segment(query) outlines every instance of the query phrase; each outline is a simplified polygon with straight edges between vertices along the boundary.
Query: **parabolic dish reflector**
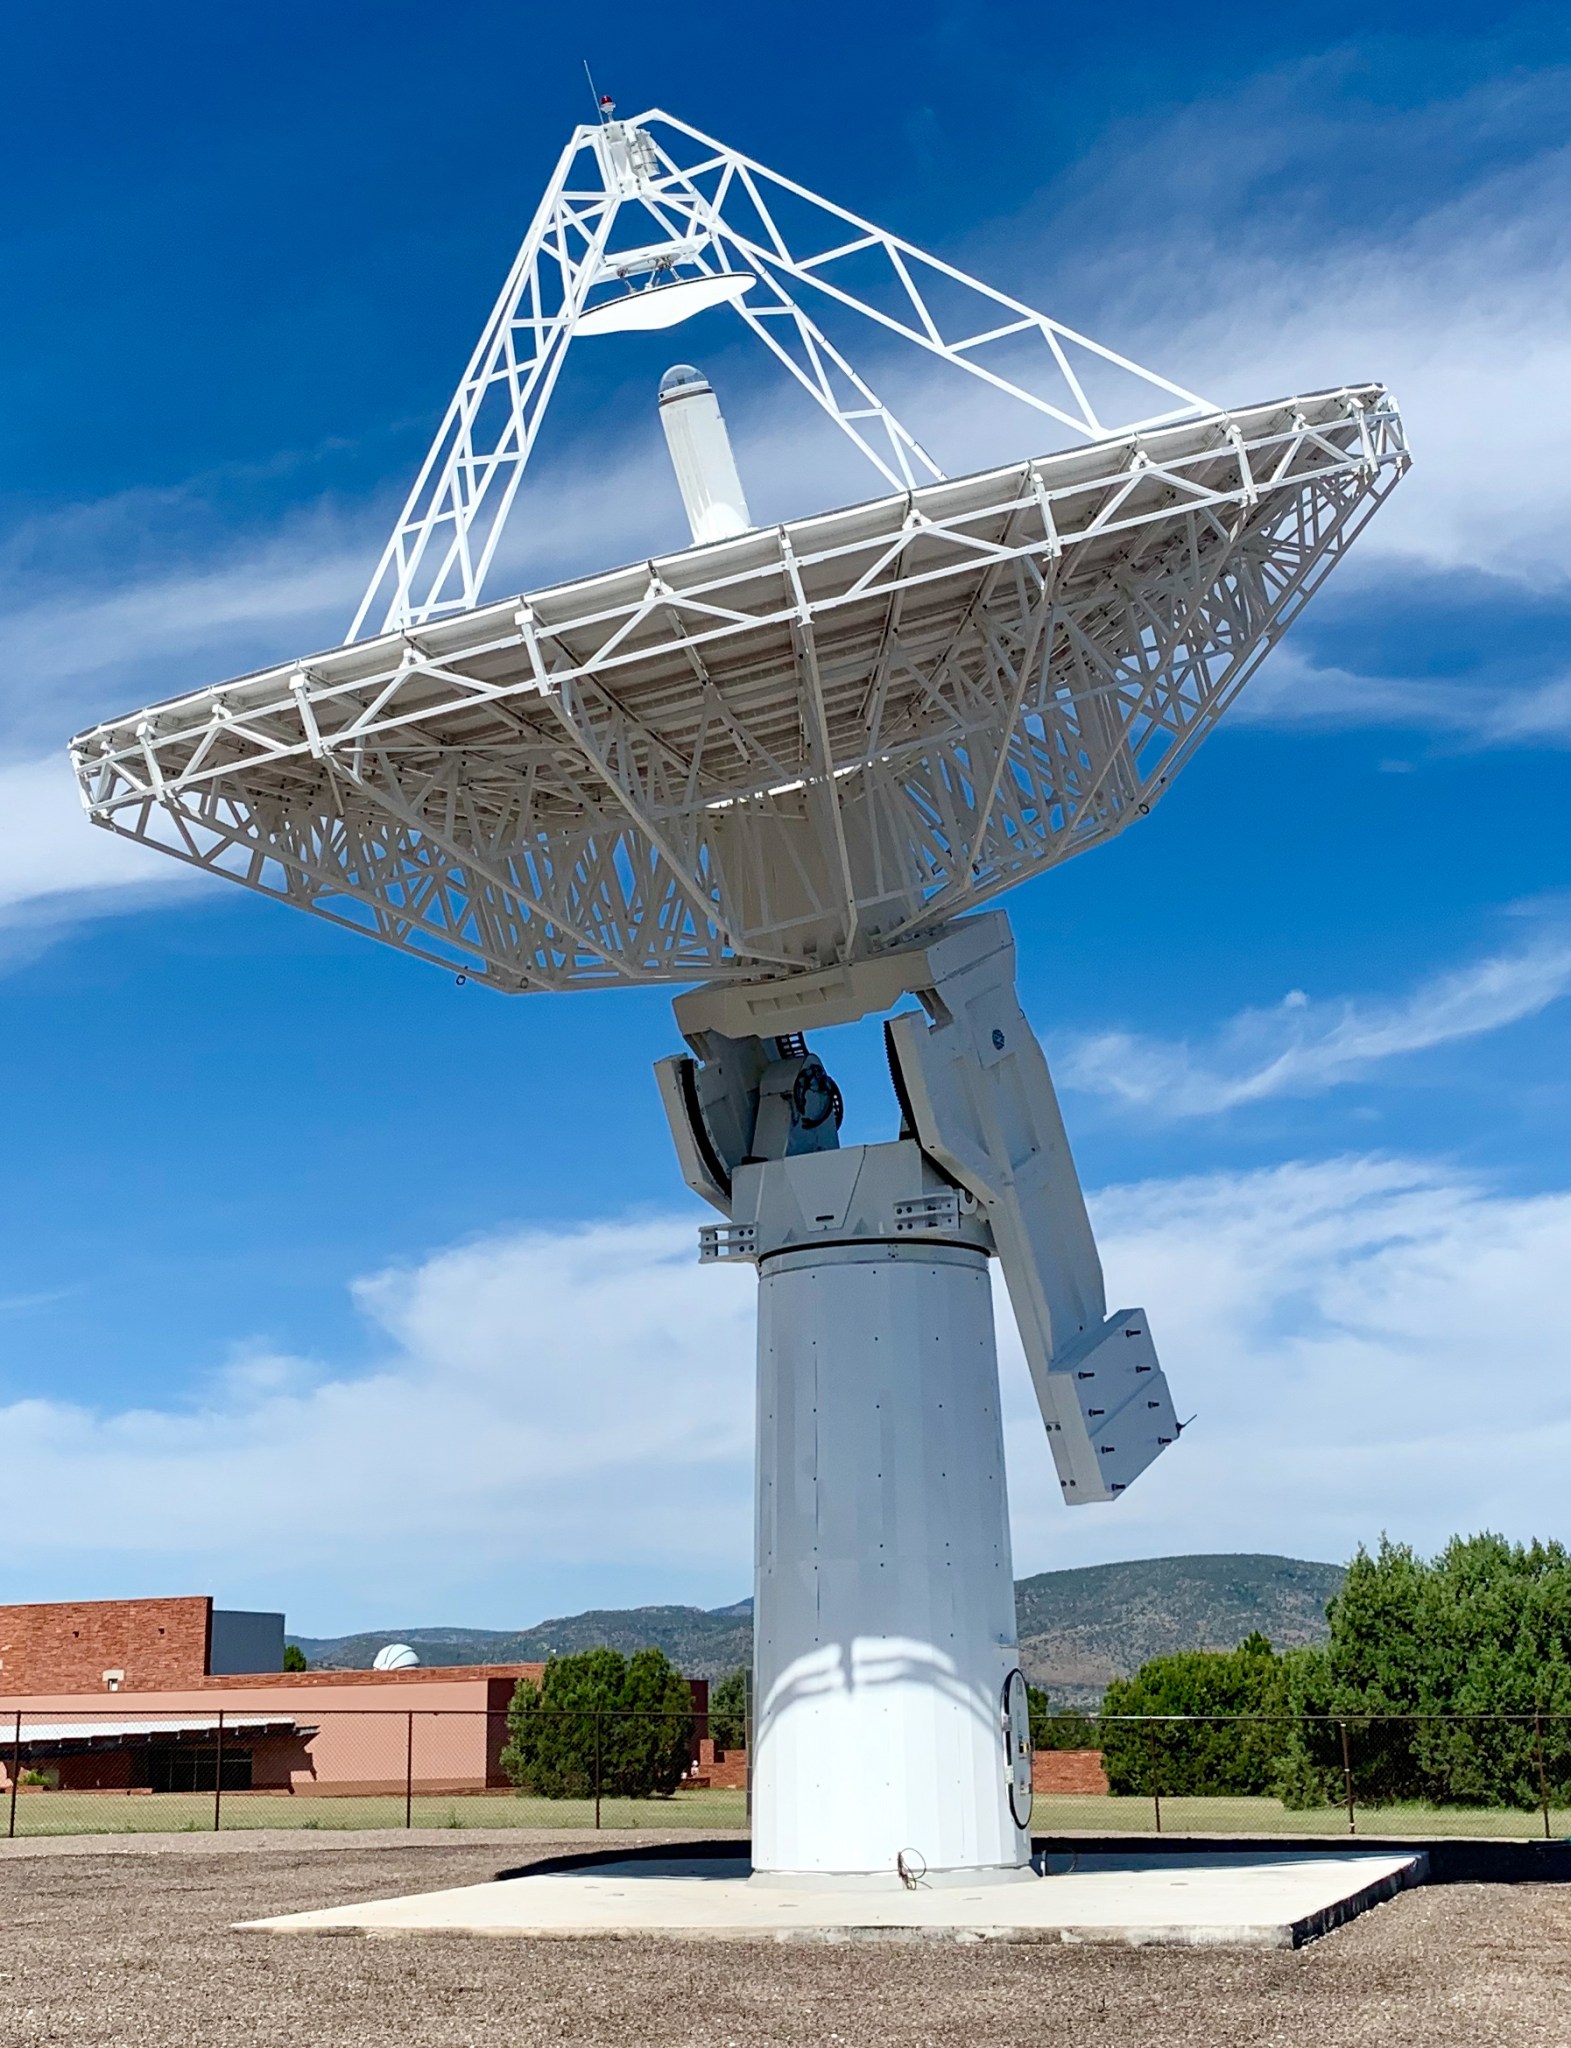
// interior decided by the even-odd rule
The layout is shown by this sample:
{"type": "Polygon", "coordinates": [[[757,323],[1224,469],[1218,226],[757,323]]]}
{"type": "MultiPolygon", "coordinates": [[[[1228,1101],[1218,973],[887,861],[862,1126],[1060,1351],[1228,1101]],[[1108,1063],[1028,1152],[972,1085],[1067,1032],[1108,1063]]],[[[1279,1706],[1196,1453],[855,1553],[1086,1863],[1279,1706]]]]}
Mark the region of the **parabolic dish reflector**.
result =
{"type": "Polygon", "coordinates": [[[880,955],[1111,836],[1149,810],[1407,466],[1400,417],[1387,392],[1370,384],[1215,414],[924,487],[421,623],[173,700],[78,736],[72,751],[90,815],[101,825],[508,991],[773,976],[880,955]]]}

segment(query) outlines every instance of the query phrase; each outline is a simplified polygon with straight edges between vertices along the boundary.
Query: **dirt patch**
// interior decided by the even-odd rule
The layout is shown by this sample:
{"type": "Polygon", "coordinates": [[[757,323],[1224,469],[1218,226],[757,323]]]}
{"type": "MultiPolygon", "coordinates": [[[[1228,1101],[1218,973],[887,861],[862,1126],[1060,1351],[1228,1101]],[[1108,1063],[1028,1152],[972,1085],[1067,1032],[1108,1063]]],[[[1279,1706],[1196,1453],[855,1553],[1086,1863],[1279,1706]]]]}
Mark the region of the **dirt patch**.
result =
{"type": "Polygon", "coordinates": [[[1437,1887],[1406,1894],[1299,1954],[1064,1948],[828,1948],[611,1942],[287,1940],[232,1932],[233,1920],[482,1880],[540,1854],[582,1847],[582,1839],[507,1843],[227,1843],[71,1848],[0,1855],[0,2045],[96,2048],[462,2048],[668,2044],[707,2048],[799,2043],[804,2048],[1129,2048],[1387,2048],[1404,2041],[1445,2048],[1562,2048],[1571,2036],[1571,1887],[1437,1887]]]}

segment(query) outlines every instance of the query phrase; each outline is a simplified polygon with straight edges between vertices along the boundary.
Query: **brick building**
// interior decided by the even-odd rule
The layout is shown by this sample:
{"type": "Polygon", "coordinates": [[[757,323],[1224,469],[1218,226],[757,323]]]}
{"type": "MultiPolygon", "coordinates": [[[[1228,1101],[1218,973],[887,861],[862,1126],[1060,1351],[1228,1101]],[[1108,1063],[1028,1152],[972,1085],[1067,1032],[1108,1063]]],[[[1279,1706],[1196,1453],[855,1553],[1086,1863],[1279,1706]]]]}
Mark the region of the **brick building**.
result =
{"type": "Polygon", "coordinates": [[[281,1670],[284,1650],[284,1615],[215,1610],[209,1597],[195,1596],[165,1599],[0,1605],[0,1695],[168,1690],[204,1684],[209,1677],[281,1670]]]}
{"type": "MultiPolygon", "coordinates": [[[[181,1791],[213,1789],[221,1774],[224,1789],[352,1795],[403,1791],[448,1794],[510,1789],[499,1758],[506,1739],[506,1712],[519,1679],[540,1680],[543,1663],[285,1673],[283,1616],[215,1611],[209,1599],[195,1598],[0,1606],[0,1789],[9,1789],[11,1771],[44,1776],[64,1790],[181,1791]]],[[[706,1734],[707,1683],[692,1681],[697,1734],[706,1734]]]]}

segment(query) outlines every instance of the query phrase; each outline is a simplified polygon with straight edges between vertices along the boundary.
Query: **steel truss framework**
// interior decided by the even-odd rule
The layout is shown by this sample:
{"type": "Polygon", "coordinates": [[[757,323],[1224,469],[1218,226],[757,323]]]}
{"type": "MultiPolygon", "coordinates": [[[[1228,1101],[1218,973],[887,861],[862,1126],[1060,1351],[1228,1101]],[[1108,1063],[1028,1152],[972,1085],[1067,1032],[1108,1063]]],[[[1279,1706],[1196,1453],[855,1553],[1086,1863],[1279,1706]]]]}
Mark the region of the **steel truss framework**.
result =
{"type": "Polygon", "coordinates": [[[1151,807],[1407,466],[1400,418],[1388,394],[1370,385],[1205,417],[904,494],[440,619],[164,704],[81,735],[72,749],[89,812],[98,823],[508,990],[778,975],[879,954],[1114,834],[1151,807]]]}
{"type": "Polygon", "coordinates": [[[731,307],[764,347],[865,455],[890,489],[941,479],[941,470],[809,311],[848,313],[1020,402],[1039,416],[1028,445],[1042,445],[1042,415],[1073,437],[1093,439],[1216,410],[1197,396],[656,109],[635,120],[576,129],[556,169],[349,632],[349,638],[415,625],[480,604],[485,579],[570,344],[584,321],[617,297],[705,279],[752,280],[731,307]],[[1118,419],[1101,416],[1098,390],[1122,407],[1118,419]]]}

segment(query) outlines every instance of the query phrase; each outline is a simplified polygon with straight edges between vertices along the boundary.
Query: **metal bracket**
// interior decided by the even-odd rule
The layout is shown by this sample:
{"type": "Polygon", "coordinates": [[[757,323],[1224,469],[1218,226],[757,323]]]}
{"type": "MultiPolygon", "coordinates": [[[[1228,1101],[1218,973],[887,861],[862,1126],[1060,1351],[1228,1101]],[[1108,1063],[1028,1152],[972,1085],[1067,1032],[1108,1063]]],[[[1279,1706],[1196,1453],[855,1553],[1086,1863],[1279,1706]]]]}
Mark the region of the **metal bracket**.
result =
{"type": "Polygon", "coordinates": [[[957,1231],[959,1227],[960,1199],[958,1192],[951,1191],[898,1202],[893,1204],[894,1226],[897,1233],[957,1231]]]}
{"type": "Polygon", "coordinates": [[[756,1255],[757,1227],[750,1223],[723,1223],[701,1226],[699,1232],[700,1264],[736,1260],[752,1260],[756,1255]]]}

